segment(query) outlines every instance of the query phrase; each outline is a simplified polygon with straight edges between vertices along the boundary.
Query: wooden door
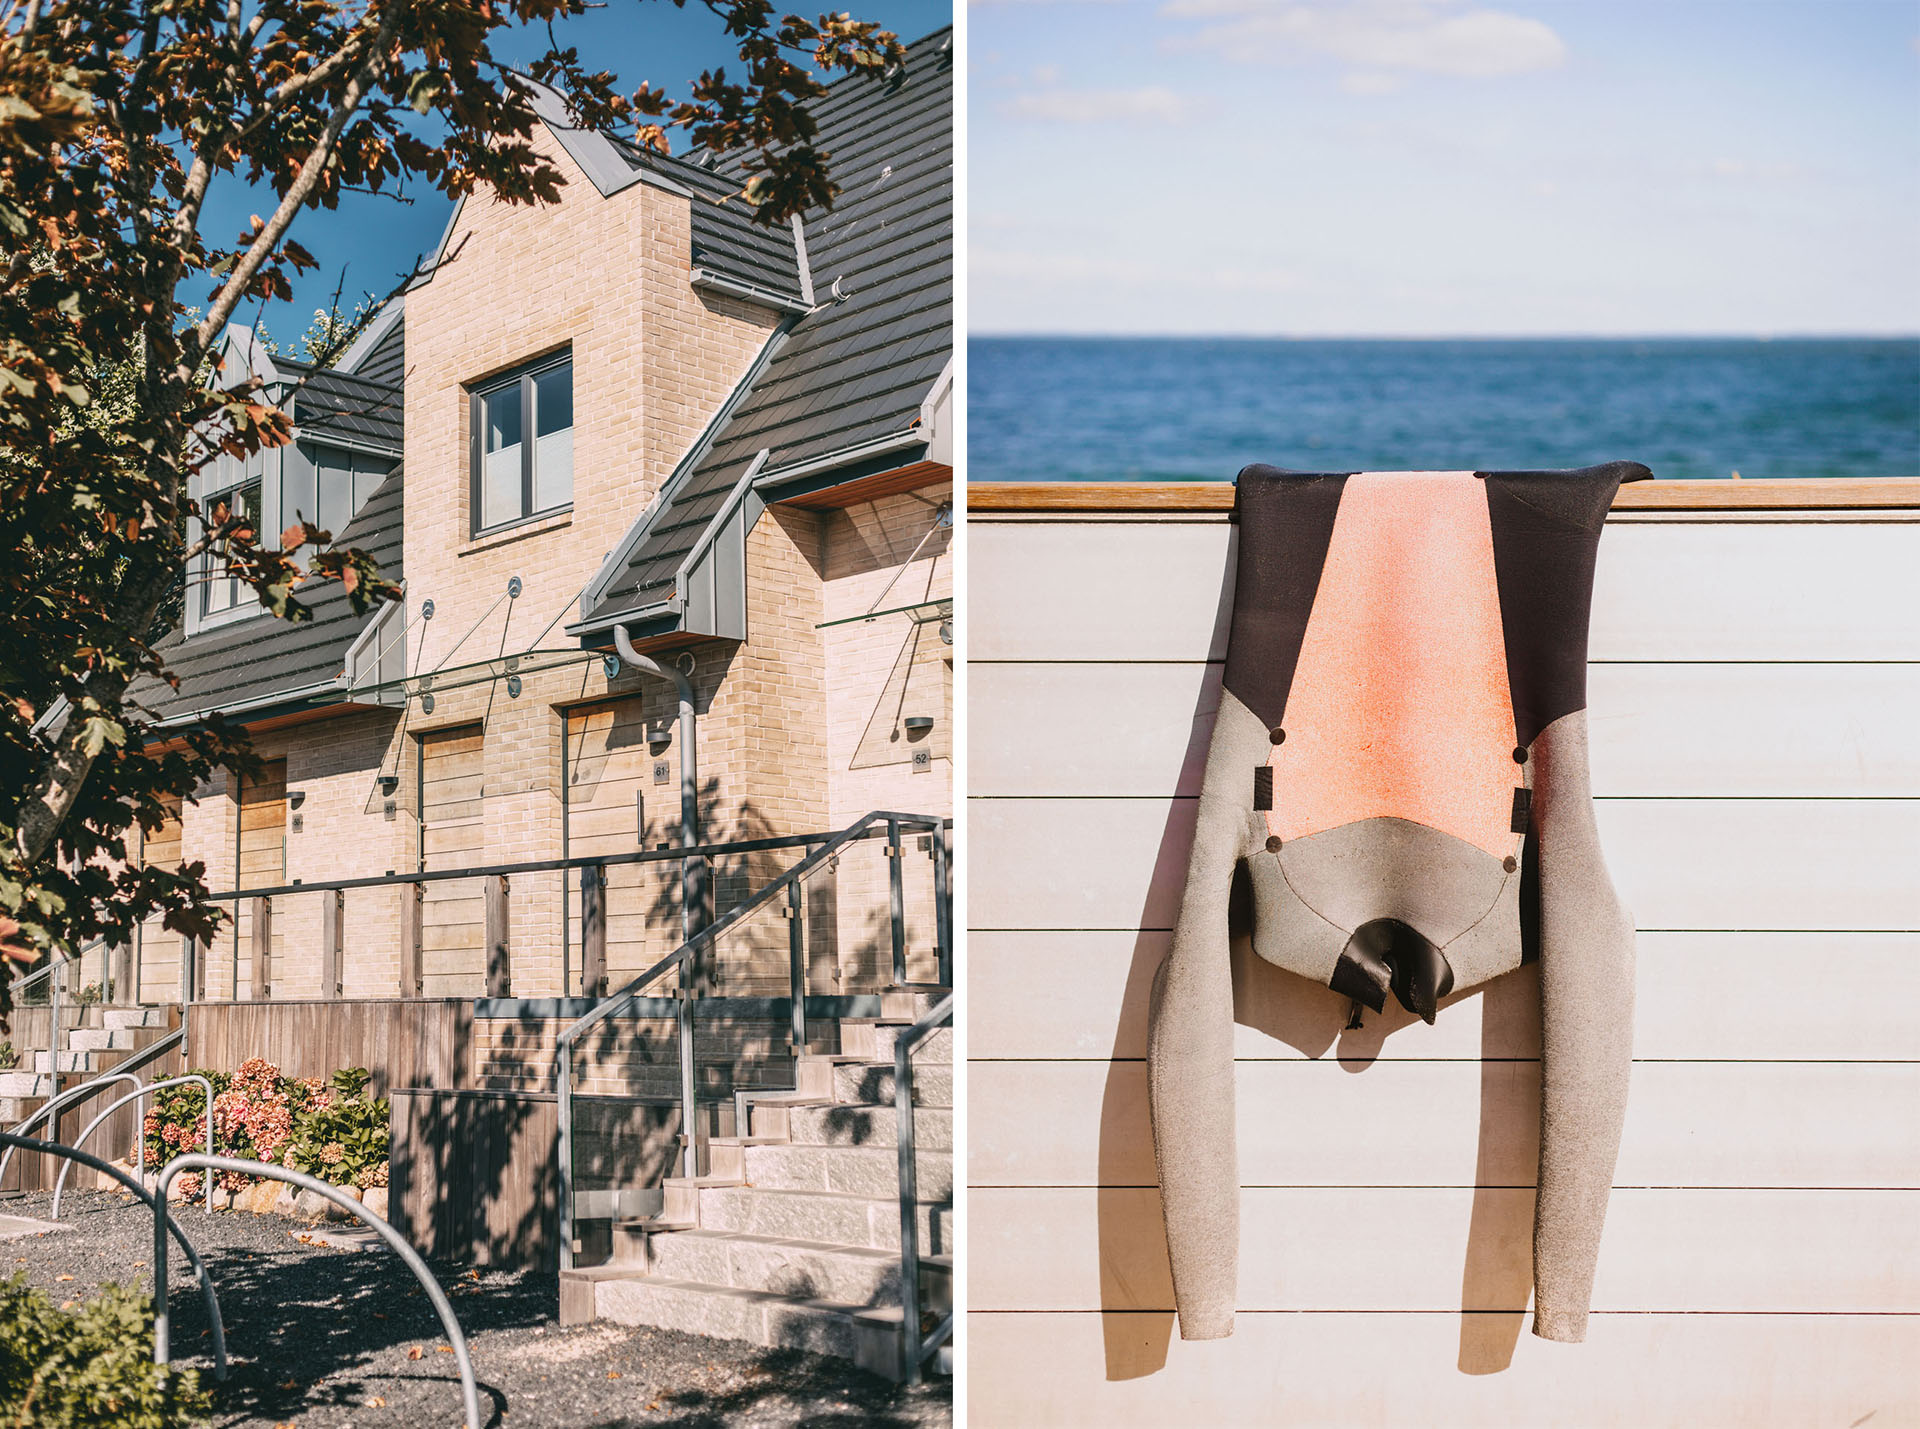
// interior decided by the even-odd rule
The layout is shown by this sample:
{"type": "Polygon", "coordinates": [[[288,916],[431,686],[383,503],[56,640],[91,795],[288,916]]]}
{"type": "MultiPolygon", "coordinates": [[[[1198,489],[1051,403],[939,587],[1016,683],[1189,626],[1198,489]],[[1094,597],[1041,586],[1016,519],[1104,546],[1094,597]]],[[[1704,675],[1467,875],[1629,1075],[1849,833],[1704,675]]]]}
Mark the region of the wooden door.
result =
{"type": "MultiPolygon", "coordinates": [[[[240,781],[237,845],[238,888],[244,890],[286,884],[287,784],[286,760],[264,761],[257,776],[240,781]]],[[[236,967],[252,968],[252,899],[242,900],[234,926],[234,939],[222,939],[224,957],[216,956],[205,972],[205,984],[210,992],[217,988],[238,996],[233,984],[236,967]]],[[[276,918],[272,952],[276,964],[283,967],[285,915],[276,918]]],[[[289,900],[284,897],[276,901],[276,912],[289,908],[289,900]]]]}
{"type": "MultiPolygon", "coordinates": [[[[641,697],[635,696],[569,712],[566,729],[567,848],[569,855],[622,854],[680,842],[678,730],[668,728],[669,740],[651,747],[641,697]],[[666,764],[667,780],[656,781],[655,763],[666,764]]],[[[611,867],[607,872],[607,969],[611,986],[673,950],[680,943],[680,864],[676,861],[611,867]]],[[[571,874],[567,902],[570,991],[577,988],[581,965],[579,874],[571,874]]]]}
{"type": "MultiPolygon", "coordinates": [[[[418,772],[420,783],[420,868],[428,871],[478,866],[484,862],[484,824],[483,727],[477,723],[420,736],[418,772]]],[[[484,906],[482,885],[479,879],[448,879],[424,884],[421,953],[425,995],[446,996],[478,991],[483,977],[484,906]]]]}

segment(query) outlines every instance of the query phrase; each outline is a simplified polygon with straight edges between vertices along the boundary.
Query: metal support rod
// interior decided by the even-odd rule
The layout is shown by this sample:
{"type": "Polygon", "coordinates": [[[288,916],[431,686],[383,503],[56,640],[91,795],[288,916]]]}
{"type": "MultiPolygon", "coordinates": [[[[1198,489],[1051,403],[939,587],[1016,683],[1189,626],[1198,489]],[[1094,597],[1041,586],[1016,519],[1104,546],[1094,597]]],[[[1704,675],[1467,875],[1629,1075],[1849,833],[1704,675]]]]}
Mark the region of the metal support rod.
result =
{"type": "Polygon", "coordinates": [[[953,955],[951,891],[947,844],[944,829],[936,828],[929,834],[933,855],[936,935],[940,986],[953,987],[953,955]]]}
{"type": "MultiPolygon", "coordinates": [[[[907,1384],[920,1383],[922,1363],[928,1351],[923,1348],[920,1323],[920,1254],[918,1232],[917,1168],[915,1147],[912,1054],[917,1045],[941,1026],[952,1022],[953,996],[950,992],[925,1018],[896,1036],[894,1055],[901,1255],[902,1333],[902,1356],[907,1384]]],[[[932,1343],[937,1346],[939,1339],[937,1331],[932,1343]]]]}
{"type": "MultiPolygon", "coordinates": [[[[790,1027],[792,1056],[797,1059],[806,1052],[806,1029],[805,1000],[807,981],[804,880],[794,878],[788,885],[787,917],[789,921],[790,1027]]],[[[739,1135],[746,1135],[745,1130],[738,1130],[739,1135]]]]}
{"type": "Polygon", "coordinates": [[[682,1138],[681,1175],[690,1178],[700,1175],[700,1150],[697,1072],[693,1009],[693,989],[684,986],[680,989],[676,1015],[680,1066],[682,1138]]]}
{"type": "Polygon", "coordinates": [[[887,821],[887,848],[892,956],[892,979],[895,987],[907,983],[903,876],[900,821],[890,817],[887,821]]]}
{"type": "MultiPolygon", "coordinates": [[[[60,1050],[62,1010],[61,1005],[62,971],[56,968],[49,981],[49,1087],[51,1099],[47,1105],[57,1107],[60,1102],[60,1050]]],[[[50,1125],[51,1140],[60,1141],[57,1110],[50,1125]]]]}
{"type": "MultiPolygon", "coordinates": [[[[111,1177],[154,1210],[156,1225],[156,1286],[164,1287],[167,1259],[164,1233],[171,1233],[185,1252],[199,1282],[209,1318],[213,1342],[216,1378],[225,1381],[228,1371],[223,1320],[213,1282],[199,1254],[164,1209],[164,1197],[151,1192],[130,1174],[102,1159],[63,1144],[36,1140],[0,1131],[0,1145],[5,1145],[8,1158],[15,1149],[38,1151],[76,1162],[111,1177]]],[[[166,1317],[164,1289],[157,1295],[156,1312],[157,1323],[166,1317]]]]}
{"type": "MultiPolygon", "coordinates": [[[[212,1117],[213,1095],[210,1080],[202,1074],[187,1074],[146,1085],[133,1092],[124,1094],[104,1108],[88,1124],[72,1144],[75,1149],[82,1148],[89,1137],[114,1110],[130,1101],[143,1101],[149,1095],[173,1086],[195,1083],[202,1087],[205,1098],[206,1143],[208,1156],[214,1154],[214,1134],[212,1117]]],[[[138,1175],[145,1175],[144,1137],[144,1111],[136,1107],[139,1128],[136,1135],[136,1166],[138,1175]]],[[[63,1189],[73,1163],[69,1161],[63,1166],[55,1185],[51,1214],[54,1220],[59,1219],[63,1189]]],[[[213,1188],[211,1178],[207,1178],[204,1187],[204,1207],[211,1213],[213,1188]]]]}
{"type": "MultiPolygon", "coordinates": [[[[466,1338],[444,1292],[419,1255],[393,1227],[340,1189],[311,1176],[279,1166],[245,1159],[187,1154],[169,1163],[160,1173],[155,1196],[163,1201],[172,1177],[189,1170],[234,1172],[284,1182],[320,1196],[361,1219],[395,1251],[420,1282],[445,1328],[461,1374],[466,1424],[475,1428],[483,1424],[466,1338]]],[[[167,1319],[167,1260],[159,1213],[155,1217],[155,1364],[164,1366],[171,1360],[167,1319]]]]}

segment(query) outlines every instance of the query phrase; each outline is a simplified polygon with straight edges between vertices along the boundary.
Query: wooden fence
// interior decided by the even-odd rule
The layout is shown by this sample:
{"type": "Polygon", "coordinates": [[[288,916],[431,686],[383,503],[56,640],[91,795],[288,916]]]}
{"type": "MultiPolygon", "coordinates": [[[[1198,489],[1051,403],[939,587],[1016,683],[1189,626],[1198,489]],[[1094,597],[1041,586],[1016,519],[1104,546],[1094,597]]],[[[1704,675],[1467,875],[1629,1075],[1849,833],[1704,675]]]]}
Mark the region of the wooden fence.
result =
{"type": "Polygon", "coordinates": [[[418,1086],[449,1088],[471,1086],[472,998],[436,998],[195,1003],[188,1018],[187,1066],[231,1072],[250,1057],[265,1057],[289,1077],[327,1077],[343,1067],[364,1067],[373,1073],[373,1094],[383,1096],[399,1088],[418,1086]]]}
{"type": "Polygon", "coordinates": [[[1538,980],[1530,967],[1453,1001],[1430,1029],[1395,1008],[1345,1032],[1346,1002],[1235,950],[1242,1229],[1238,1329],[1227,1341],[1178,1342],[1145,1108],[1146,996],[1178,907],[1230,610],[1232,538],[1226,488],[971,489],[969,535],[968,1368],[974,1426],[1343,1425],[1837,1425],[1920,1421],[1920,855],[1920,483],[1674,483],[1626,487],[1600,548],[1591,665],[1592,766],[1602,839],[1616,881],[1640,928],[1634,1076],[1587,1344],[1558,1346],[1525,1335],[1539,1096],[1538,980]]]}

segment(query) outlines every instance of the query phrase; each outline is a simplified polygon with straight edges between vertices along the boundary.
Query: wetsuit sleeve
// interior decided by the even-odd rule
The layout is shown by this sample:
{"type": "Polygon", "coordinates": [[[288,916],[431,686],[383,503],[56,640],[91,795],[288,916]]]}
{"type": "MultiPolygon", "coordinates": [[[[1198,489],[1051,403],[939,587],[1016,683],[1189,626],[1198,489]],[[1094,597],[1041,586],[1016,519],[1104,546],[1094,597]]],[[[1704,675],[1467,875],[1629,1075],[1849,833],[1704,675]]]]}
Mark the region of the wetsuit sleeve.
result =
{"type": "Polygon", "coordinates": [[[1234,1021],[1228,919],[1231,879],[1247,838],[1251,768],[1235,753],[1234,710],[1243,722],[1250,719],[1229,694],[1211,742],[1184,894],[1169,955],[1156,975],[1149,1017],[1149,1095],[1155,1147],[1181,1338],[1216,1339],[1232,1334],[1237,1275],[1239,1191],[1235,1139],[1233,1036],[1234,1021]]]}
{"type": "Polygon", "coordinates": [[[1576,1342],[1584,1340],[1601,1236],[1624,1120],[1630,1071],[1634,988],[1634,928],[1608,877],[1593,816],[1586,756],[1586,718],[1583,710],[1555,722],[1534,744],[1539,873],[1540,972],[1543,1020],[1541,1144],[1535,1226],[1535,1334],[1547,1339],[1576,1342]]]}

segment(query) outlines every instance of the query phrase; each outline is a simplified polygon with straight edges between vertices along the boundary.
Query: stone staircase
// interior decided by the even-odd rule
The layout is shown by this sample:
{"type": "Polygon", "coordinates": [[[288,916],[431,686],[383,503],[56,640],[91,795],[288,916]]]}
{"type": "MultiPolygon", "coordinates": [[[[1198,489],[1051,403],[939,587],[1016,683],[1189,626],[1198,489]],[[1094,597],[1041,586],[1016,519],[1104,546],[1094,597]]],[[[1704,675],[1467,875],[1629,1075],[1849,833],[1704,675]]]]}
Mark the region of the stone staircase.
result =
{"type": "MultiPolygon", "coordinates": [[[[64,1046],[58,1058],[63,1090],[110,1068],[168,1034],[177,1019],[167,1008],[86,1004],[61,1007],[64,1046]]],[[[51,1093],[55,1055],[46,1049],[22,1051],[20,1066],[0,1073],[0,1124],[13,1126],[37,1109],[51,1093]]]]}
{"type": "MultiPolygon", "coordinates": [[[[838,1055],[806,1054],[795,1063],[796,1090],[751,1093],[749,1134],[712,1138],[707,1176],[667,1179],[663,1214],[614,1222],[611,1258],[603,1265],[566,1271],[561,1276],[561,1323],[601,1320],[676,1329],[843,1357],[885,1377],[901,1379],[900,1222],[893,1057],[896,1038],[938,998],[892,994],[878,1019],[842,1019],[838,1055]]],[[[922,1306],[936,1322],[951,1308],[954,1068],[952,1028],[941,1028],[920,1044],[914,1055],[915,1140],[922,1306]]]]}

